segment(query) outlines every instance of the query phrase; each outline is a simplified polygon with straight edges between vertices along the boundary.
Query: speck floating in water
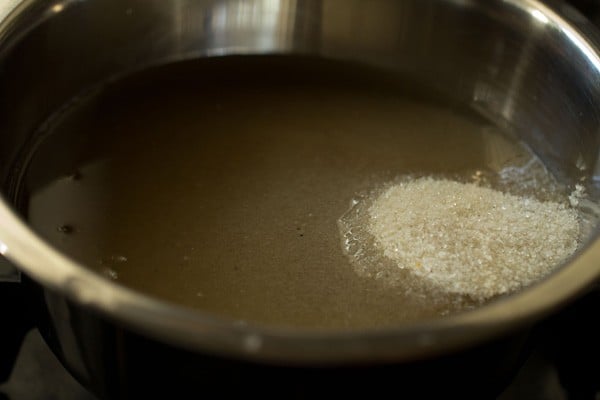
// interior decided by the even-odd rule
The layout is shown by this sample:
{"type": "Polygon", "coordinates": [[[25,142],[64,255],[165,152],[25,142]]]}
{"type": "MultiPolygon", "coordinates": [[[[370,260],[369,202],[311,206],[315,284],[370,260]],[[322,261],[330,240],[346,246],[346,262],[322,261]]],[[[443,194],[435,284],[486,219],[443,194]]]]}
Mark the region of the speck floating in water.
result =
{"type": "Polygon", "coordinates": [[[118,264],[122,264],[128,261],[128,258],[122,255],[111,255],[110,257],[104,258],[103,258],[99,261],[100,265],[114,266],[115,268],[118,264]]]}
{"type": "Polygon", "coordinates": [[[58,227],[57,226],[57,231],[61,233],[68,234],[70,234],[74,232],[74,230],[73,226],[66,224],[58,227]]]}
{"type": "Polygon", "coordinates": [[[104,275],[111,279],[112,280],[117,280],[118,278],[118,273],[113,269],[109,268],[105,268],[103,271],[104,275]]]}

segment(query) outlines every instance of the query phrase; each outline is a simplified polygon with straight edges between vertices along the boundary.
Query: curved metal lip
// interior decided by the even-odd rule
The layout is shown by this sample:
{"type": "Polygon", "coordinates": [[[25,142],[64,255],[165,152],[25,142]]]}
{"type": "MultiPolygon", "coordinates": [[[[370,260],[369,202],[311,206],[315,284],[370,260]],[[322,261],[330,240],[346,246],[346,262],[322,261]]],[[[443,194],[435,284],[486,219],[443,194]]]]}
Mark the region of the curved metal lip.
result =
{"type": "MultiPolygon", "coordinates": [[[[158,300],[111,282],[60,253],[35,234],[4,200],[0,197],[0,253],[15,264],[25,273],[39,283],[93,312],[98,312],[110,320],[114,320],[133,331],[158,341],[189,350],[250,361],[291,365],[338,365],[348,363],[362,363],[403,362],[435,356],[470,347],[532,322],[542,317],[583,291],[596,279],[600,277],[600,241],[595,237],[574,257],[564,266],[546,278],[522,291],[471,311],[437,319],[391,328],[355,331],[304,330],[248,325],[158,300]]],[[[504,0],[504,2],[531,14],[541,13],[552,28],[563,32],[574,46],[585,56],[595,70],[600,71],[600,59],[597,45],[600,41],[592,25],[581,15],[567,6],[568,16],[561,16],[553,9],[537,0],[504,0]]],[[[0,38],[6,31],[9,18],[0,23],[0,38]]],[[[34,1],[26,1],[13,14],[17,14],[34,1]]]]}

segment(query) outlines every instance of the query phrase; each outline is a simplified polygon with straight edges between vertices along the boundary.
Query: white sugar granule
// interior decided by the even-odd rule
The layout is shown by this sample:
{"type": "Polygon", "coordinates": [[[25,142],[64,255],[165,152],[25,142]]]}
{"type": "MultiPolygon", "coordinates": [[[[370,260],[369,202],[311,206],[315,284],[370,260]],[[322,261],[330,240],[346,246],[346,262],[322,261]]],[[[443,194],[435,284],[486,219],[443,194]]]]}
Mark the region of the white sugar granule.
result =
{"type": "Polygon", "coordinates": [[[368,209],[368,231],[374,238],[375,244],[398,268],[408,270],[434,287],[448,293],[463,294],[480,301],[494,296],[514,291],[541,278],[562,262],[578,248],[579,225],[576,211],[558,202],[541,202],[532,198],[517,196],[469,183],[461,183],[443,179],[421,178],[392,185],[378,196],[368,209]]]}

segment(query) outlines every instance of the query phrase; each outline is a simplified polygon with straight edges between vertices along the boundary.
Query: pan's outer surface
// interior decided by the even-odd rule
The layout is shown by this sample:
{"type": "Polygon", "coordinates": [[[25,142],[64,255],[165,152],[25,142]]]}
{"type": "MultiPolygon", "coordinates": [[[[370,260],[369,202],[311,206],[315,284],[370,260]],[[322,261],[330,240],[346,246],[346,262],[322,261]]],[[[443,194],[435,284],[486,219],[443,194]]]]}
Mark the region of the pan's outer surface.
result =
{"type": "Polygon", "coordinates": [[[572,184],[584,174],[590,194],[595,197],[594,175],[598,168],[600,120],[600,63],[597,32],[583,17],[558,1],[549,6],[534,0],[212,0],[72,0],[54,1],[32,0],[21,3],[0,25],[0,178],[3,199],[0,205],[0,252],[29,277],[23,283],[38,307],[37,321],[48,342],[74,375],[101,396],[115,398],[183,389],[244,393],[254,389],[280,396],[279,384],[285,384],[288,391],[313,394],[358,394],[415,387],[427,392],[495,390],[517,359],[519,337],[504,338],[507,334],[524,329],[581,293],[600,275],[600,245],[594,237],[576,257],[549,278],[523,292],[468,313],[395,329],[359,332],[302,332],[245,325],[164,303],[113,284],[67,258],[37,237],[10,205],[22,165],[19,156],[40,123],[75,96],[98,82],[151,65],[188,58],[237,54],[303,54],[359,62],[411,76],[509,128],[527,142],[557,176],[572,184]]]}

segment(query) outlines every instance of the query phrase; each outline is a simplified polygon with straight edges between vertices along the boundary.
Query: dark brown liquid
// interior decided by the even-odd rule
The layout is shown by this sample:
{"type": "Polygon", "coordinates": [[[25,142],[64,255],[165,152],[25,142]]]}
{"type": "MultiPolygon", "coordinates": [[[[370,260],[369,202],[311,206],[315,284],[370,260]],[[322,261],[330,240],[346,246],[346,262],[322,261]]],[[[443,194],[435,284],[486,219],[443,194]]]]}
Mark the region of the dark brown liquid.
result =
{"type": "Polygon", "coordinates": [[[152,69],[112,83],[74,103],[69,111],[55,118],[33,155],[23,187],[29,221],[48,241],[78,260],[126,285],[158,297],[216,314],[259,323],[312,328],[356,328],[394,325],[458,310],[451,302],[444,304],[358,276],[343,253],[337,222],[355,195],[407,172],[468,173],[478,169],[493,169],[516,158],[528,157],[522,148],[487,130],[485,123],[370,70],[344,64],[297,58],[260,57],[232,58],[188,62],[152,69]]]}

